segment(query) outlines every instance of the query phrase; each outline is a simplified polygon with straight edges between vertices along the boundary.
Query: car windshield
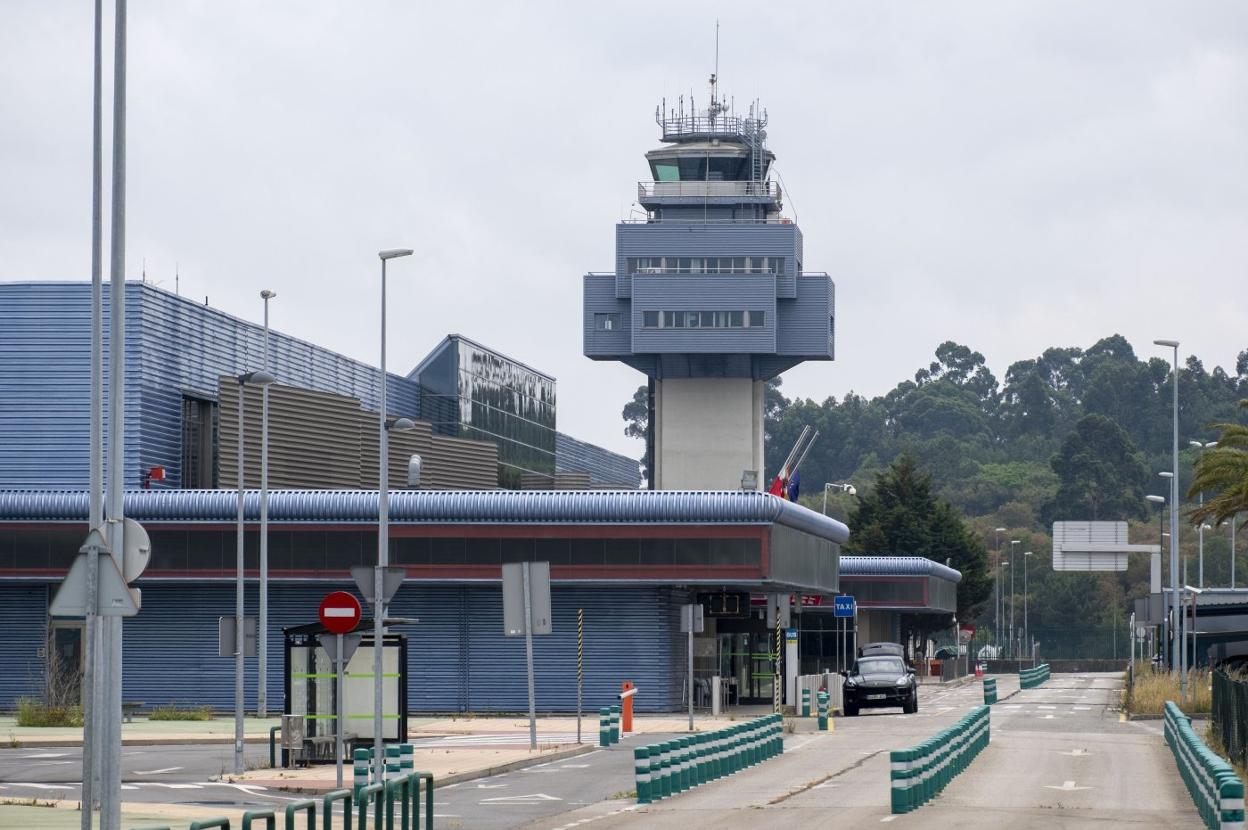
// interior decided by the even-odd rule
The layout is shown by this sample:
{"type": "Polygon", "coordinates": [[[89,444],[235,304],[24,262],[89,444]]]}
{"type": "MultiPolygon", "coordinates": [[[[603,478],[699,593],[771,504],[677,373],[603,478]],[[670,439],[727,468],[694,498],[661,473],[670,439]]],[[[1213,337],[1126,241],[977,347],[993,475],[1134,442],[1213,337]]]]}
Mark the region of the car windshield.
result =
{"type": "Polygon", "coordinates": [[[856,668],[858,674],[902,674],[906,671],[903,661],[898,657],[882,656],[878,657],[869,657],[861,658],[858,662],[856,668]]]}

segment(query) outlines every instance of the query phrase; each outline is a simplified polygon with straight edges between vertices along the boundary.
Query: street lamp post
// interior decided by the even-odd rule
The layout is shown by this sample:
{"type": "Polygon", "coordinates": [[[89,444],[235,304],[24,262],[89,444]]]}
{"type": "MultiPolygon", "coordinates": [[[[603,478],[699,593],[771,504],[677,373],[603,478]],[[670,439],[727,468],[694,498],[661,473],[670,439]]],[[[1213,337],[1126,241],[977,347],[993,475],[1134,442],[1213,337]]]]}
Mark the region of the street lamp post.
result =
{"type": "Polygon", "coordinates": [[[385,600],[383,580],[384,570],[388,565],[388,459],[386,347],[386,267],[388,260],[411,255],[412,249],[389,249],[378,252],[381,263],[380,352],[379,387],[379,471],[378,566],[375,571],[374,586],[374,718],[374,755],[375,783],[382,783],[384,779],[383,705],[382,660],[385,612],[385,600]]]}
{"type": "Polygon", "coordinates": [[[856,489],[852,484],[846,483],[825,483],[823,494],[823,507],[822,511],[825,516],[827,515],[827,494],[829,489],[836,489],[846,493],[852,496],[856,494],[856,489]]]}
{"type": "MultiPolygon", "coordinates": [[[[264,384],[262,390],[260,512],[259,597],[257,629],[257,659],[258,665],[257,718],[267,718],[267,640],[268,606],[268,451],[269,429],[269,384],[264,384]]],[[[269,300],[276,296],[275,292],[265,289],[260,292],[264,308],[264,329],[262,371],[269,372],[269,300]]]]}
{"type": "MultiPolygon", "coordinates": [[[[1198,527],[1198,587],[1203,589],[1204,585],[1203,580],[1203,530],[1212,528],[1203,522],[1198,527]]],[[[1188,445],[1202,451],[1208,448],[1213,448],[1217,446],[1217,442],[1211,442],[1203,443],[1199,441],[1191,440],[1188,445]]],[[[1203,489],[1199,494],[1199,504],[1203,506],[1203,489]]]]}
{"type": "Polygon", "coordinates": [[[235,656],[235,727],[234,770],[236,774],[244,773],[244,681],[245,659],[244,528],[245,484],[244,465],[245,413],[245,392],[248,385],[266,386],[274,381],[273,376],[263,370],[241,374],[237,378],[238,387],[237,510],[236,562],[235,656]]]}
{"type": "Polygon", "coordinates": [[[1000,650],[1001,636],[1001,601],[1000,594],[1001,572],[1001,549],[1000,534],[1006,531],[1006,528],[995,528],[996,566],[994,576],[994,643],[1000,650]]]}
{"type": "Polygon", "coordinates": [[[1015,626],[1015,617],[1014,613],[1015,607],[1014,574],[1014,569],[1013,567],[1015,546],[1020,544],[1020,540],[1010,540],[1010,562],[1011,566],[1010,575],[1010,601],[1009,618],[1010,654],[1012,658],[1017,658],[1017,652],[1015,642],[1016,635],[1015,626]]]}
{"type": "MultiPolygon", "coordinates": [[[[1178,399],[1178,348],[1180,344],[1177,340],[1158,339],[1152,342],[1157,345],[1173,349],[1172,456],[1172,467],[1170,505],[1170,569],[1172,593],[1172,609],[1176,621],[1181,617],[1179,594],[1178,557],[1178,504],[1179,498],[1177,473],[1178,469],[1178,440],[1179,422],[1178,399]]],[[[1171,661],[1172,671],[1178,662],[1178,652],[1180,641],[1171,641],[1171,661]]]]}
{"type": "Polygon", "coordinates": [[[1159,506],[1159,545],[1158,543],[1159,552],[1165,535],[1164,528],[1164,521],[1166,497],[1158,495],[1146,495],[1146,500],[1159,506]]]}
{"type": "Polygon", "coordinates": [[[1033,667],[1034,665],[1034,651],[1031,646],[1031,640],[1028,617],[1029,594],[1027,574],[1028,576],[1027,558],[1034,554],[1031,550],[1023,553],[1024,559],[1024,624],[1023,628],[1024,634],[1024,639],[1032,656],[1033,667]]]}
{"type": "MultiPolygon", "coordinates": [[[[1172,672],[1176,670],[1176,666],[1181,665],[1181,651],[1184,622],[1181,611],[1181,598],[1176,601],[1172,595],[1171,609],[1172,621],[1172,628],[1170,664],[1172,672]]],[[[1173,546],[1173,540],[1177,537],[1175,520],[1173,511],[1171,511],[1170,522],[1170,531],[1164,532],[1164,536],[1171,540],[1171,586],[1172,594],[1178,590],[1179,581],[1177,575],[1180,566],[1178,560],[1177,551],[1173,546]]],[[[1168,471],[1162,471],[1157,474],[1166,480],[1171,492],[1172,498],[1177,489],[1175,473],[1168,471]]]]}

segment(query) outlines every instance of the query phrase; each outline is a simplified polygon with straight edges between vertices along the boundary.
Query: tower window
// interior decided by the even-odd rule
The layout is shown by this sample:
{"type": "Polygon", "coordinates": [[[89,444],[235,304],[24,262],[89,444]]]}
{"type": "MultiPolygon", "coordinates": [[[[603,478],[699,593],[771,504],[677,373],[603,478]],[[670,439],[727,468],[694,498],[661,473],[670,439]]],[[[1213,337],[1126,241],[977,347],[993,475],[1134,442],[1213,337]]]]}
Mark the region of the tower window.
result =
{"type": "Polygon", "coordinates": [[[729,328],[757,328],[765,326],[766,312],[761,310],[743,311],[733,311],[643,311],[642,328],[718,329],[729,328]]]}

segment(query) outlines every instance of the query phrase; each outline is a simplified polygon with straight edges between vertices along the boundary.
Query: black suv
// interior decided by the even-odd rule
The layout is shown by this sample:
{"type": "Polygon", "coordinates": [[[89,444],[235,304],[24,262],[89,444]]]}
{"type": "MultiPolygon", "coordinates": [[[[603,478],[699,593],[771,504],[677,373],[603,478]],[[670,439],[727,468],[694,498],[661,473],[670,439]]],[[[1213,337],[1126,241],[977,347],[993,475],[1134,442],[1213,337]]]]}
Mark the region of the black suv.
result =
{"type": "Polygon", "coordinates": [[[847,716],[858,716],[860,708],[877,708],[900,707],[909,715],[918,711],[917,682],[912,671],[900,656],[885,654],[869,654],[859,657],[850,671],[840,673],[844,676],[843,691],[844,711],[847,716]]]}

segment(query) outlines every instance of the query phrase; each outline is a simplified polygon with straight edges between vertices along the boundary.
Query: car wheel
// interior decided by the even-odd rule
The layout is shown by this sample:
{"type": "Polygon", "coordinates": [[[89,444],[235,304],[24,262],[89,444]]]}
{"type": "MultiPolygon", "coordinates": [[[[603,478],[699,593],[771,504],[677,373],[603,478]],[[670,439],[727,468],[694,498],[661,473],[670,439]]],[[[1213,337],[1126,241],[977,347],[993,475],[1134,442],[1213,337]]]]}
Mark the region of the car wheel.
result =
{"type": "Polygon", "coordinates": [[[903,708],[903,711],[907,714],[913,714],[918,712],[918,702],[917,693],[913,693],[903,708]]]}

